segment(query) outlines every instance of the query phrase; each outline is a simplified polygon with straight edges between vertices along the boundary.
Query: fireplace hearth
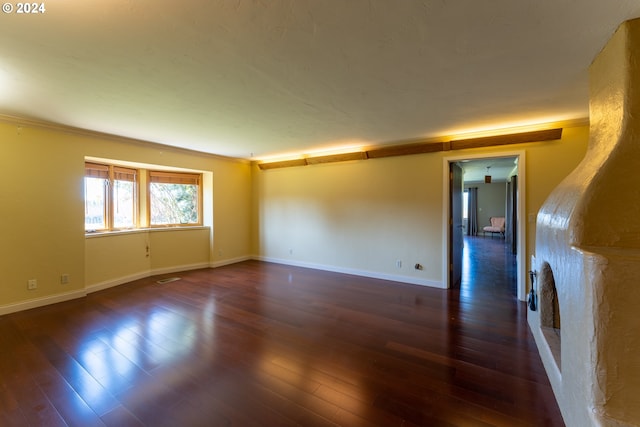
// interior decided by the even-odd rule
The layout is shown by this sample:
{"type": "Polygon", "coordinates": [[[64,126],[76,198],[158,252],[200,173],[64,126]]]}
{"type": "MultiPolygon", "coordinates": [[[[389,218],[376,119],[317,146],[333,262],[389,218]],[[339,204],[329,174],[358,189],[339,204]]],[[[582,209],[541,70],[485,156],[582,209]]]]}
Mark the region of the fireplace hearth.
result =
{"type": "Polygon", "coordinates": [[[529,312],[529,324],[567,426],[623,426],[640,425],[640,317],[637,313],[640,305],[640,152],[640,18],[622,24],[592,64],[590,70],[590,137],[588,150],[582,162],[551,194],[539,212],[537,219],[535,259],[531,266],[538,279],[538,310],[529,312]]]}

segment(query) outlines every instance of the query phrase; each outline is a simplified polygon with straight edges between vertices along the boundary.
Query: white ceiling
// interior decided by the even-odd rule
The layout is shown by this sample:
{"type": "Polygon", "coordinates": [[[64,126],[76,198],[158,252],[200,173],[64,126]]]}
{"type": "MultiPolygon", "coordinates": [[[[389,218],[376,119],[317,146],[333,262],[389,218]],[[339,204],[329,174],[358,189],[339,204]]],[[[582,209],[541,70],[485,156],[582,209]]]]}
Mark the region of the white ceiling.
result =
{"type": "Polygon", "coordinates": [[[428,138],[479,130],[588,117],[588,66],[621,21],[640,16],[640,0],[455,0],[253,0],[219,1],[109,0],[52,0],[45,2],[46,12],[38,15],[2,14],[0,24],[0,114],[25,117],[233,157],[255,159],[288,153],[304,153],[347,146],[369,146],[417,138],[428,138]]]}
{"type": "Polygon", "coordinates": [[[500,158],[485,158],[468,160],[464,160],[458,163],[463,168],[463,179],[465,183],[471,183],[484,182],[486,174],[492,176],[492,182],[505,182],[514,175],[517,175],[517,157],[502,157],[500,158]]]}

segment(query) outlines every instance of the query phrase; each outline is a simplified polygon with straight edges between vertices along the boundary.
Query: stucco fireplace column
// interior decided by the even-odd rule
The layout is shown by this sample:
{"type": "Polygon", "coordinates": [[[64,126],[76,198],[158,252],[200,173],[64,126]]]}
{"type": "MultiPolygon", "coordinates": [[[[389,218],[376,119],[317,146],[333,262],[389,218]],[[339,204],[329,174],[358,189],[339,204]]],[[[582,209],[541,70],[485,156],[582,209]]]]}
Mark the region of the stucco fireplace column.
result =
{"type": "Polygon", "coordinates": [[[555,282],[561,322],[559,342],[551,343],[540,324],[546,308],[540,300],[538,311],[529,311],[529,323],[567,426],[615,426],[640,425],[640,18],[621,25],[590,67],[590,138],[588,150],[583,161],[551,194],[537,215],[536,264],[531,267],[538,271],[550,271],[555,282]]]}

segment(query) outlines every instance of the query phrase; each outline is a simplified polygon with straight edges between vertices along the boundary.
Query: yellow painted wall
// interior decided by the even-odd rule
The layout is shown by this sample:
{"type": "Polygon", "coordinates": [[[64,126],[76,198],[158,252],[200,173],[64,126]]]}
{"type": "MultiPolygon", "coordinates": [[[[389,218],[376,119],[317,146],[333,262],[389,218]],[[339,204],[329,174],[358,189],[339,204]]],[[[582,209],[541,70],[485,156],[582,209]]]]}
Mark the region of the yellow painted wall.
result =
{"type": "MultiPolygon", "coordinates": [[[[150,271],[201,263],[208,253],[209,263],[215,266],[255,256],[292,263],[381,276],[434,285],[442,283],[443,158],[447,152],[261,171],[254,165],[150,144],[0,122],[0,267],[4,274],[0,283],[0,309],[36,299],[83,291],[90,286],[150,271]],[[83,226],[83,177],[85,156],[184,168],[205,171],[206,190],[205,225],[210,225],[207,248],[203,243],[203,232],[197,233],[197,249],[186,255],[169,235],[157,237],[153,250],[159,258],[147,260],[139,251],[144,236],[85,238],[83,226]],[[104,253],[127,247],[115,257],[131,252],[125,262],[105,262],[104,253]],[[27,279],[38,279],[38,290],[27,291],[27,279]],[[70,283],[62,286],[59,278],[62,273],[70,274],[70,283]],[[423,271],[413,269],[415,262],[424,265],[423,271]]],[[[527,170],[526,212],[534,216],[549,192],[583,157],[587,145],[588,128],[566,128],[562,140],[516,146],[526,152],[527,170]]],[[[529,254],[534,249],[535,223],[527,223],[527,245],[529,254]]],[[[467,151],[471,154],[501,152],[499,148],[467,151]]]]}
{"type": "Polygon", "coordinates": [[[175,228],[143,230],[132,232],[89,235],[85,242],[85,259],[86,275],[85,284],[88,291],[94,291],[151,275],[196,268],[202,268],[210,266],[210,240],[211,234],[209,226],[184,229],[175,228]]]}
{"type": "Polygon", "coordinates": [[[252,229],[251,225],[252,211],[252,195],[251,190],[252,186],[251,165],[243,164],[241,168],[234,162],[220,162],[216,167],[213,174],[214,206],[213,216],[214,236],[213,246],[211,250],[211,259],[214,266],[246,258],[253,254],[252,245],[252,229]]]}
{"type": "Polygon", "coordinates": [[[110,284],[116,281],[123,282],[146,276],[151,270],[151,258],[146,255],[146,248],[149,243],[149,237],[148,232],[138,232],[140,233],[106,234],[88,236],[85,242],[85,263],[86,273],[85,284],[88,289],[110,284]]]}
{"type": "Polygon", "coordinates": [[[47,131],[0,124],[0,272],[0,307],[50,295],[80,290],[84,285],[84,223],[83,180],[75,178],[83,176],[84,161],[80,141],[66,141],[63,135],[55,135],[47,131]],[[27,290],[28,279],[38,279],[38,290],[27,290]],[[69,274],[70,284],[60,285],[60,275],[64,273],[69,274]]]}
{"type": "Polygon", "coordinates": [[[168,269],[180,262],[189,265],[205,262],[221,264],[249,257],[251,253],[250,218],[251,200],[251,168],[248,163],[190,152],[157,145],[90,134],[82,134],[15,123],[0,122],[0,269],[3,273],[0,283],[0,313],[33,300],[42,300],[64,294],[84,291],[87,286],[132,275],[152,269],[168,269]],[[205,171],[209,189],[205,193],[205,225],[212,226],[207,230],[196,233],[197,243],[192,242],[192,235],[180,236],[180,242],[194,245],[199,249],[184,251],[184,245],[174,245],[167,235],[156,239],[155,250],[159,257],[148,261],[141,258],[138,248],[144,235],[135,235],[84,238],[83,174],[85,156],[205,171]],[[38,279],[38,289],[29,291],[26,284],[29,279],[38,279]],[[104,259],[105,250],[123,261],[114,263],[104,259]],[[64,273],[69,274],[70,284],[61,285],[59,276],[64,273]]]}
{"type": "Polygon", "coordinates": [[[159,272],[169,270],[175,270],[176,268],[209,266],[209,246],[210,230],[207,228],[196,228],[187,230],[176,230],[172,229],[153,231],[149,232],[149,257],[151,261],[151,268],[152,272],[159,272]]]}
{"type": "Polygon", "coordinates": [[[453,155],[491,155],[506,151],[523,150],[526,158],[526,190],[525,211],[532,215],[533,223],[525,218],[527,229],[527,263],[535,245],[535,215],[550,191],[577,165],[584,155],[588,140],[588,127],[566,128],[561,140],[500,147],[396,157],[268,170],[254,168],[256,191],[255,200],[259,214],[255,218],[257,235],[256,244],[259,256],[263,259],[391,278],[443,287],[443,255],[445,251],[442,237],[443,215],[443,158],[453,155]],[[424,270],[414,270],[415,262],[424,265],[424,270]],[[399,260],[403,262],[400,268],[395,263],[399,260]]]}
{"type": "Polygon", "coordinates": [[[259,249],[261,257],[306,265],[366,272],[408,276],[418,280],[439,280],[442,261],[441,245],[429,242],[441,240],[442,194],[441,157],[419,155],[291,168],[259,171],[259,249]],[[413,270],[413,265],[418,262],[424,264],[424,271],[413,270]],[[401,268],[395,267],[398,260],[404,262],[401,268]]]}

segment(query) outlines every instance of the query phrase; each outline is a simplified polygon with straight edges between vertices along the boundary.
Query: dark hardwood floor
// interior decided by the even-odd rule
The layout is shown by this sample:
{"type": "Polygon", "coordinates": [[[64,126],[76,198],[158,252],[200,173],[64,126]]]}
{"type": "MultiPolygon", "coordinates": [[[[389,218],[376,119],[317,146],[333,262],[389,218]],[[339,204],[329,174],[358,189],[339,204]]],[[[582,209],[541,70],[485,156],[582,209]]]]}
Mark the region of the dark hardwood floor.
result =
{"type": "Polygon", "coordinates": [[[480,237],[466,240],[465,273],[460,290],[444,290],[252,261],[225,267],[180,273],[181,280],[158,285],[156,277],[135,281],[76,300],[0,317],[0,425],[7,426],[327,426],[559,426],[564,425],[526,323],[526,305],[515,300],[513,260],[505,252],[501,239],[480,237]]]}

